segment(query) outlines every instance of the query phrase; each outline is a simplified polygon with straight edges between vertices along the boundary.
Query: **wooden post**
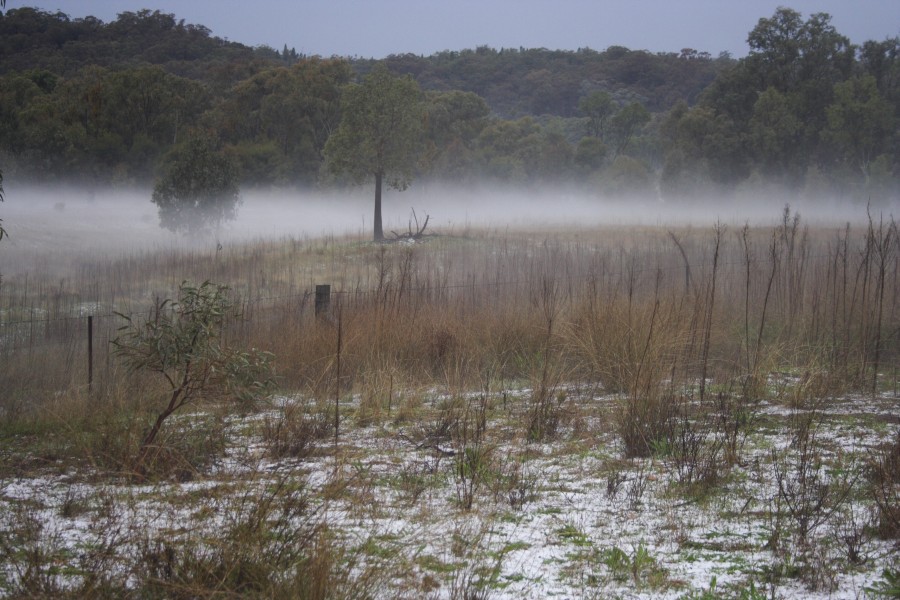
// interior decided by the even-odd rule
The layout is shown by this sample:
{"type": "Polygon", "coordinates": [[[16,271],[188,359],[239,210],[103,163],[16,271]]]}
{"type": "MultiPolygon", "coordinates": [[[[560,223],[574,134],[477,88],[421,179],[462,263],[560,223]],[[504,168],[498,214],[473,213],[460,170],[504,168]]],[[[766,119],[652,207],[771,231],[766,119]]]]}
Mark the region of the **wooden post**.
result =
{"type": "Polygon", "coordinates": [[[316,285],[315,294],[315,317],[321,317],[328,313],[330,306],[330,284],[323,284],[321,285],[316,285]]]}
{"type": "Polygon", "coordinates": [[[88,389],[90,393],[92,391],[93,373],[93,315],[87,317],[88,337],[88,389]]]}
{"type": "Polygon", "coordinates": [[[337,457],[337,451],[338,447],[340,419],[339,406],[341,390],[341,368],[342,346],[342,311],[339,301],[338,306],[337,339],[336,364],[335,398],[334,417],[334,429],[335,427],[334,437],[335,457],[337,457]]]}
{"type": "Polygon", "coordinates": [[[103,346],[105,349],[105,381],[108,382],[110,381],[110,374],[111,358],[110,345],[111,335],[110,337],[109,320],[108,322],[107,329],[105,337],[105,342],[103,346]]]}

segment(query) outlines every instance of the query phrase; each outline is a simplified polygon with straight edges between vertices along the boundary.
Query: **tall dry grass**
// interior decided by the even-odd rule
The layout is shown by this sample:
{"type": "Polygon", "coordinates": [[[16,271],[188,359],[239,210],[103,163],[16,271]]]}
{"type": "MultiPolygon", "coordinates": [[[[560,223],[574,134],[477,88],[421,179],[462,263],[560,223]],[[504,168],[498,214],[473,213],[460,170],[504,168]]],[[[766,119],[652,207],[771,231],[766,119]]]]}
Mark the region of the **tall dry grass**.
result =
{"type": "Polygon", "coordinates": [[[119,323],[113,312],[141,313],[162,297],[171,297],[182,280],[212,280],[229,286],[240,316],[228,325],[227,343],[263,349],[275,354],[282,388],[321,398],[358,392],[362,400],[361,419],[381,419],[391,412],[401,390],[437,385],[454,393],[515,384],[533,387],[537,436],[551,423],[555,391],[565,380],[589,381],[621,395],[626,422],[620,426],[635,454],[648,453],[677,395],[715,396],[716,386],[738,387],[747,398],[758,399],[771,392],[766,380],[772,372],[812,373],[828,381],[822,393],[896,388],[900,333],[900,265],[896,222],[872,217],[864,227],[810,228],[787,209],[776,227],[614,228],[560,232],[476,232],[467,237],[438,237],[416,245],[376,245],[352,239],[262,241],[218,250],[146,253],[82,265],[68,277],[51,280],[36,273],[3,279],[0,292],[0,414],[7,424],[27,418],[62,394],[87,393],[86,313],[95,314],[92,399],[109,404],[135,383],[124,379],[108,347],[119,323]],[[322,319],[314,317],[312,289],[319,282],[333,285],[332,311],[322,319]],[[341,377],[337,381],[337,311],[341,319],[341,377]]]}

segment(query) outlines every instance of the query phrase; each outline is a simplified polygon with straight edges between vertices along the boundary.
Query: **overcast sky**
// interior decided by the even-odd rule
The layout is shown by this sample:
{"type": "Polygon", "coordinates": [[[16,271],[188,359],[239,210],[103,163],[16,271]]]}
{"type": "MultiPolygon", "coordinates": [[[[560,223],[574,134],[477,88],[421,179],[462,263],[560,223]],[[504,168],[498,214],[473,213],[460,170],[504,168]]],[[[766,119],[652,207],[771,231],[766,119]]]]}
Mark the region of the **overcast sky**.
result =
{"type": "Polygon", "coordinates": [[[457,50],[479,46],[571,49],[586,47],[602,50],[612,45],[672,53],[688,46],[715,55],[724,50],[739,58],[747,53],[746,36],[760,18],[771,16],[779,5],[789,6],[806,16],[816,12],[829,12],[838,31],[855,43],[900,35],[900,0],[624,0],[174,0],[41,0],[26,2],[7,0],[7,10],[28,5],[51,11],[60,10],[73,17],[94,16],[108,23],[119,13],[147,8],[175,14],[180,20],[209,27],[214,35],[252,46],[268,45],[280,50],[285,44],[304,54],[355,56],[380,58],[393,53],[431,54],[443,50],[457,50]]]}

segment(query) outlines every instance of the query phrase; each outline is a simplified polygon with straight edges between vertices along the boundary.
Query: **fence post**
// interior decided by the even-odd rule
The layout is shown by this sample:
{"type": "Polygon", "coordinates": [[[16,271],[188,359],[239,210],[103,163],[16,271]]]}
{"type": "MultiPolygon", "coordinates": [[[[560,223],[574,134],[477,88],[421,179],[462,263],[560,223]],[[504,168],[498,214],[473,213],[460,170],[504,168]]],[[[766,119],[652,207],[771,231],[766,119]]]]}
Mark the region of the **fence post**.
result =
{"type": "MultiPolygon", "coordinates": [[[[335,459],[337,458],[340,419],[339,406],[341,390],[341,368],[342,346],[342,308],[340,298],[338,302],[337,334],[336,371],[335,396],[334,419],[335,434],[334,435],[335,459]]],[[[336,460],[334,464],[338,464],[336,460]]]]}
{"type": "Polygon", "coordinates": [[[88,336],[88,389],[90,393],[92,391],[93,373],[93,316],[89,315],[87,318],[88,336]]]}
{"type": "Polygon", "coordinates": [[[330,284],[317,284],[315,290],[315,317],[323,317],[329,311],[330,305],[330,284]]]}

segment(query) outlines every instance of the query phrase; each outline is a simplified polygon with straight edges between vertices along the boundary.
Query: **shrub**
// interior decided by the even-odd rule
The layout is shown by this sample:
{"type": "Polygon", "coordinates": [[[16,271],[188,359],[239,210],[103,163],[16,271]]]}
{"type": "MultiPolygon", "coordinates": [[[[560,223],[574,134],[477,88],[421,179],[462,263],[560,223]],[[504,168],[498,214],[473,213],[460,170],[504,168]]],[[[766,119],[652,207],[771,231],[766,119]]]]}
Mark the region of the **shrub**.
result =
{"type": "Polygon", "coordinates": [[[198,286],[181,283],[178,301],[166,299],[158,303],[148,319],[142,323],[130,316],[121,315],[128,323],[119,329],[120,335],[112,342],[118,355],[130,370],[158,374],[168,385],[168,401],[141,444],[133,469],[138,478],[145,478],[147,462],[156,451],[154,443],[166,419],[181,408],[198,400],[229,399],[247,406],[259,396],[268,393],[274,384],[269,355],[255,350],[249,352],[239,351],[224,345],[221,339],[222,330],[231,305],[227,295],[227,288],[207,281],[198,286]]]}

